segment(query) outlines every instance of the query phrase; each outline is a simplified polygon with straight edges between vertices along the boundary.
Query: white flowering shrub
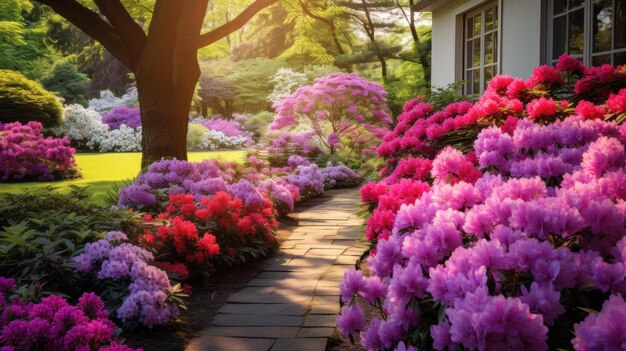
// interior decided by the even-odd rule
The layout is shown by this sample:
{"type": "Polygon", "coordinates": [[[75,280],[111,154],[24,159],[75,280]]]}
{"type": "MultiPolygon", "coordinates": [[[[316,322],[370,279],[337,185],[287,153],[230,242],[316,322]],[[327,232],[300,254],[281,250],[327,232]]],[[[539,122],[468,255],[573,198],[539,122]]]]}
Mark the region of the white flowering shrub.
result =
{"type": "Polygon", "coordinates": [[[100,142],[100,152],[132,152],[141,151],[142,131],[141,127],[135,129],[122,124],[119,129],[111,130],[108,131],[107,137],[100,142]]]}
{"type": "Polygon", "coordinates": [[[280,101],[295,92],[296,89],[304,85],[309,81],[306,74],[295,71],[289,68],[280,68],[272,77],[270,80],[270,84],[274,85],[274,90],[267,98],[267,100],[273,103],[280,101]]]}
{"type": "Polygon", "coordinates": [[[94,151],[98,150],[102,140],[106,138],[108,133],[108,126],[102,122],[100,114],[94,110],[85,108],[79,104],[75,104],[64,107],[64,117],[61,125],[53,129],[53,133],[57,136],[67,136],[71,141],[73,146],[79,149],[86,149],[94,151]]]}
{"type": "Polygon", "coordinates": [[[90,100],[88,108],[94,110],[103,115],[111,111],[113,108],[122,106],[131,107],[137,106],[138,102],[138,93],[137,89],[134,85],[133,87],[129,88],[123,96],[119,98],[114,95],[110,90],[104,90],[100,92],[100,98],[90,100]]]}

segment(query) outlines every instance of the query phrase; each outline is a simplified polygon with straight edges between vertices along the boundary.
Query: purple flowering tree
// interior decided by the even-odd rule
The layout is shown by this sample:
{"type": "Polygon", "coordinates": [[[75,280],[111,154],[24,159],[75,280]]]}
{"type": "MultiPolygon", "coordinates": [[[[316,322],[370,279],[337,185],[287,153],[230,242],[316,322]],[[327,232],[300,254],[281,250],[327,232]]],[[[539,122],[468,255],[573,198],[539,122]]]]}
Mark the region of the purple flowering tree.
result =
{"type": "Polygon", "coordinates": [[[314,131],[320,145],[332,154],[341,149],[349,152],[359,143],[364,143],[368,141],[368,135],[378,128],[387,126],[392,122],[390,117],[384,88],[378,84],[369,81],[355,74],[335,73],[316,79],[313,85],[301,87],[293,94],[272,106],[278,112],[269,128],[283,131],[306,127],[314,131]]]}

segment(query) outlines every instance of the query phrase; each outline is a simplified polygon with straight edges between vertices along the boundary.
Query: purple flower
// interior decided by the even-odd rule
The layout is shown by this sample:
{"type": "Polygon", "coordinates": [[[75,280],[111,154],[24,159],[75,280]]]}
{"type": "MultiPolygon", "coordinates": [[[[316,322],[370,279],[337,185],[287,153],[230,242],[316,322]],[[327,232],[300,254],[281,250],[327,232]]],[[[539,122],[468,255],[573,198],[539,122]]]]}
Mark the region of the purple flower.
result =
{"type": "Polygon", "coordinates": [[[364,329],[365,322],[365,318],[364,313],[360,306],[355,304],[355,305],[343,307],[341,315],[336,318],[337,327],[340,333],[346,336],[355,334],[355,333],[364,329]]]}
{"type": "Polygon", "coordinates": [[[572,341],[575,351],[582,351],[622,350],[626,344],[626,303],[622,297],[618,295],[612,295],[604,304],[602,310],[597,315],[591,314],[585,318],[582,322],[575,325],[574,330],[576,336],[572,341]]]}

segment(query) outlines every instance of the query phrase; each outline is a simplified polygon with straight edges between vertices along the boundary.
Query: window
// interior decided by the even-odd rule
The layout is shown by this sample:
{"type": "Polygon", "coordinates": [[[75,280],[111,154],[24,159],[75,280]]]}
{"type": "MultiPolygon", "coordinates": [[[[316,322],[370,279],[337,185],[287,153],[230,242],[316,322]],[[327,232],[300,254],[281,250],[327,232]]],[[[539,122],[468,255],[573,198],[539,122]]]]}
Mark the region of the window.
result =
{"type": "Polygon", "coordinates": [[[555,64],[561,54],[566,53],[581,60],[587,66],[595,66],[607,63],[614,65],[626,64],[626,1],[622,0],[551,0],[549,4],[548,11],[549,11],[547,59],[548,63],[555,64]]]}
{"type": "Polygon", "coordinates": [[[464,60],[463,79],[467,81],[465,89],[465,94],[478,94],[483,92],[487,84],[495,75],[499,73],[498,57],[499,53],[498,51],[499,15],[497,2],[491,2],[479,8],[464,15],[464,60]]]}

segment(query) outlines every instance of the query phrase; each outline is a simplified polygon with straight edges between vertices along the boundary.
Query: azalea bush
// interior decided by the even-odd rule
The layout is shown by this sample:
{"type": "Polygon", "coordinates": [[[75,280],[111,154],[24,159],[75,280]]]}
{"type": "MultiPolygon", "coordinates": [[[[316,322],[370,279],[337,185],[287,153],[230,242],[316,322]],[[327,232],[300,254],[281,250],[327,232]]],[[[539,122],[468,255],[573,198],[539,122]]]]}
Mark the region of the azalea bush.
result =
{"type": "Polygon", "coordinates": [[[97,287],[110,309],[114,311],[114,316],[127,325],[139,323],[148,327],[152,327],[166,323],[179,314],[179,304],[181,295],[180,286],[171,286],[167,273],[151,264],[154,259],[153,255],[144,249],[129,242],[126,234],[119,232],[109,232],[103,239],[87,244],[83,252],[75,258],[77,272],[91,276],[97,287]]]}
{"type": "Polygon", "coordinates": [[[361,189],[362,200],[372,213],[365,233],[377,244],[367,262],[371,277],[354,270],[347,271],[339,291],[344,307],[337,320],[339,332],[350,337],[358,335],[361,343],[368,350],[416,349],[521,350],[571,349],[580,350],[620,349],[624,344],[626,277],[624,248],[626,244],[624,223],[626,194],[623,178],[626,172],[626,128],[621,125],[625,97],[622,68],[604,67],[588,69],[564,56],[556,67],[539,67],[527,82],[507,77],[495,77],[485,95],[473,106],[457,102],[434,114],[428,105],[415,101],[409,102],[394,132],[399,141],[388,138],[378,151],[389,160],[381,181],[369,183],[361,189]],[[465,126],[476,135],[468,148],[465,135],[452,147],[439,144],[444,140],[452,141],[455,127],[473,119],[472,114],[483,115],[465,126]],[[366,324],[362,304],[372,303],[379,312],[366,324]],[[492,113],[482,114],[491,105],[492,113]],[[598,89],[584,90],[588,84],[598,89]]]}
{"type": "Polygon", "coordinates": [[[166,211],[158,215],[156,220],[148,219],[146,234],[141,239],[145,246],[155,253],[159,261],[170,263],[183,263],[195,277],[210,274],[215,264],[225,263],[229,264],[245,262],[247,258],[265,256],[275,247],[276,214],[271,201],[252,187],[253,196],[249,194],[234,196],[221,191],[212,196],[206,196],[197,202],[192,194],[171,195],[166,211]]]}
{"type": "Polygon", "coordinates": [[[141,127],[141,119],[140,112],[139,108],[126,107],[122,106],[120,107],[116,107],[102,117],[102,122],[107,125],[109,129],[114,130],[119,129],[122,125],[126,125],[127,127],[135,129],[141,127]]]}
{"type": "Polygon", "coordinates": [[[114,93],[109,90],[100,91],[100,97],[90,100],[88,104],[88,109],[94,110],[100,114],[106,114],[115,108],[123,106],[128,107],[134,107],[138,106],[138,99],[139,101],[138,91],[136,87],[133,86],[128,89],[124,95],[120,97],[116,97],[114,93]]]}
{"type": "Polygon", "coordinates": [[[96,294],[88,292],[83,294],[78,300],[77,304],[73,305],[63,298],[57,295],[52,295],[44,298],[37,302],[24,301],[16,293],[17,286],[14,280],[0,277],[0,311],[3,317],[0,321],[0,345],[7,350],[57,350],[61,351],[80,350],[90,350],[129,351],[134,350],[119,343],[116,337],[118,329],[109,318],[103,302],[96,294]]]}
{"type": "Polygon", "coordinates": [[[59,138],[46,137],[42,136],[42,124],[38,122],[29,122],[24,125],[16,121],[15,123],[0,124],[0,180],[5,181],[14,181],[37,180],[42,181],[72,178],[78,176],[74,157],[75,149],[71,147],[68,138],[57,139],[59,138]]]}
{"type": "Polygon", "coordinates": [[[377,133],[379,129],[391,124],[384,88],[355,74],[333,73],[315,80],[313,85],[300,87],[293,94],[274,104],[276,115],[269,129],[289,131],[299,128],[306,128],[313,131],[318,145],[331,154],[338,152],[343,155],[349,155],[353,149],[372,140],[371,135],[377,133]]]}

